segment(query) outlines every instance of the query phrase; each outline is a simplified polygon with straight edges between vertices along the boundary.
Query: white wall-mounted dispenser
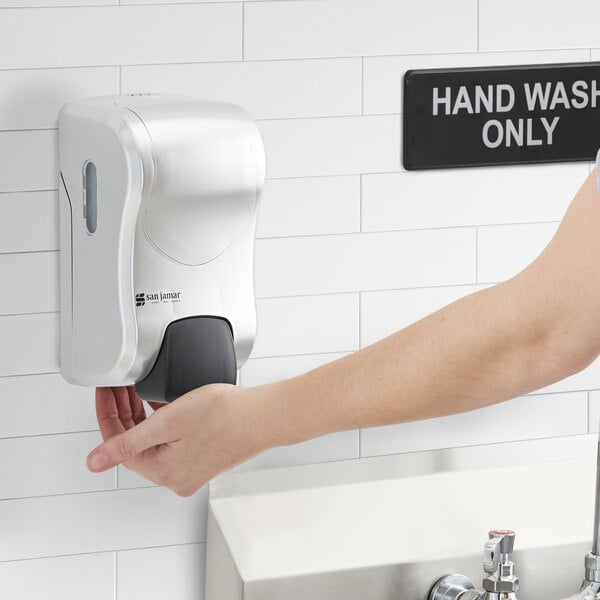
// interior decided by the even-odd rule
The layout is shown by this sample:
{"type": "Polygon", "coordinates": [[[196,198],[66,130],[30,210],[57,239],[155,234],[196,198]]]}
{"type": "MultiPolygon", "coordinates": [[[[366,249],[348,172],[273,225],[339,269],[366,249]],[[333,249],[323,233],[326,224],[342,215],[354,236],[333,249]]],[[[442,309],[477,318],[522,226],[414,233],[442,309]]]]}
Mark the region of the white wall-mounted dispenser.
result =
{"type": "Polygon", "coordinates": [[[263,143],[256,124],[245,111],[234,105],[166,94],[130,94],[68,102],[59,114],[59,169],[61,328],[61,373],[71,383],[90,386],[134,385],[144,400],[170,401],[193,388],[210,383],[235,383],[237,370],[248,358],[255,338],[256,320],[253,275],[253,254],[258,202],[265,178],[265,159],[263,143]]]}

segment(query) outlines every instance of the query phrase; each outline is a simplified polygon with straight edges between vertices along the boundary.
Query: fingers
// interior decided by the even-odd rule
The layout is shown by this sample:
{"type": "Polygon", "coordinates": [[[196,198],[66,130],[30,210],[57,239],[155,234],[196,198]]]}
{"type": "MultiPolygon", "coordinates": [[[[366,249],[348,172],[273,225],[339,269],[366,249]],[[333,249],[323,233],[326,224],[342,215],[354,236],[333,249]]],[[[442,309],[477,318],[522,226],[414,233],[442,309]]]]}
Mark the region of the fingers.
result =
{"type": "Polygon", "coordinates": [[[130,429],[136,425],[133,418],[133,410],[130,396],[128,388],[123,386],[112,388],[116,399],[116,403],[120,419],[123,426],[126,430],[130,429]]]}
{"type": "Polygon", "coordinates": [[[98,422],[103,440],[106,440],[125,431],[125,429],[119,417],[119,412],[116,399],[113,388],[96,388],[96,413],[98,422]]]}
{"type": "Polygon", "coordinates": [[[144,420],[137,425],[126,431],[119,433],[108,439],[89,454],[87,460],[88,469],[93,472],[102,472],[131,459],[149,449],[175,440],[170,438],[169,431],[165,419],[161,419],[159,415],[152,415],[152,417],[144,420]]]}
{"type": "Polygon", "coordinates": [[[130,405],[132,410],[133,421],[137,425],[146,418],[146,414],[143,403],[141,399],[137,394],[134,386],[129,386],[127,389],[129,396],[130,405]]]}

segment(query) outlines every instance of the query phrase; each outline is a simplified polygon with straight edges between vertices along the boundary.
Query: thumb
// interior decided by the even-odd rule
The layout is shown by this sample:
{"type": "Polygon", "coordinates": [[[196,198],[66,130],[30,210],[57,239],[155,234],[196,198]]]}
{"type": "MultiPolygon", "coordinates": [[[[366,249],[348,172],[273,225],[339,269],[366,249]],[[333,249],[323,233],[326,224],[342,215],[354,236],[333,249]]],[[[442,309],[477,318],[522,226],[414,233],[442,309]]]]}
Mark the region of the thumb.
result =
{"type": "Polygon", "coordinates": [[[133,458],[151,447],[161,444],[169,440],[163,439],[163,427],[157,418],[148,418],[139,424],[124,432],[111,437],[92,451],[88,456],[86,462],[88,469],[93,472],[103,472],[133,458]]]}

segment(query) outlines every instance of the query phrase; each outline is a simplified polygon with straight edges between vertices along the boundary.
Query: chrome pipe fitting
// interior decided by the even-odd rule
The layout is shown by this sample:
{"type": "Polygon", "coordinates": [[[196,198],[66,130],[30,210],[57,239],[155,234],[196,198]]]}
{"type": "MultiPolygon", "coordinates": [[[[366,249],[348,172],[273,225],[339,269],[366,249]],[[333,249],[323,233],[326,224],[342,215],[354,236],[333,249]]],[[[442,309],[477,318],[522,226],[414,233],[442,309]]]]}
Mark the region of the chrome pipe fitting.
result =
{"type": "Polygon", "coordinates": [[[430,600],[480,600],[482,592],[475,589],[473,584],[469,578],[460,574],[452,574],[444,577],[438,580],[431,591],[430,596],[430,600]]]}
{"type": "Polygon", "coordinates": [[[483,590],[475,589],[473,583],[465,576],[458,574],[449,575],[438,580],[429,595],[429,600],[518,600],[516,593],[520,582],[514,573],[514,563],[508,559],[513,552],[515,532],[507,530],[491,530],[489,534],[489,540],[484,544],[483,569],[485,574],[482,584],[483,590]]]}

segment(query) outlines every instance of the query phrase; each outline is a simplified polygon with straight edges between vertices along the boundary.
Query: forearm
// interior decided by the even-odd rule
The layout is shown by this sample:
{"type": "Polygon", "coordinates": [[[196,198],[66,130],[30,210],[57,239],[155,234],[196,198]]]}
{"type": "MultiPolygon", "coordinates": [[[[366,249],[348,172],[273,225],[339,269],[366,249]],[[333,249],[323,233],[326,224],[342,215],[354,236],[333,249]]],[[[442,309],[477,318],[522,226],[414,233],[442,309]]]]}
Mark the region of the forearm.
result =
{"type": "Polygon", "coordinates": [[[501,284],[464,297],[374,345],[298,377],[257,388],[250,395],[258,404],[256,412],[260,430],[266,431],[268,445],[288,444],[335,431],[389,424],[438,416],[477,408],[512,398],[550,384],[582,369],[594,359],[600,347],[600,310],[598,306],[600,274],[600,248],[596,248],[600,229],[600,197],[596,189],[595,176],[591,175],[582,187],[567,212],[556,235],[540,256],[521,273],[501,284]]]}
{"type": "Polygon", "coordinates": [[[578,368],[558,356],[551,339],[552,328],[527,321],[528,314],[514,315],[514,297],[519,282],[511,281],[470,295],[451,304],[374,345],[298,377],[259,388],[261,401],[266,405],[265,418],[273,420],[274,445],[291,443],[336,431],[410,421],[464,411],[505,400],[541,387],[566,376],[578,368]]]}

